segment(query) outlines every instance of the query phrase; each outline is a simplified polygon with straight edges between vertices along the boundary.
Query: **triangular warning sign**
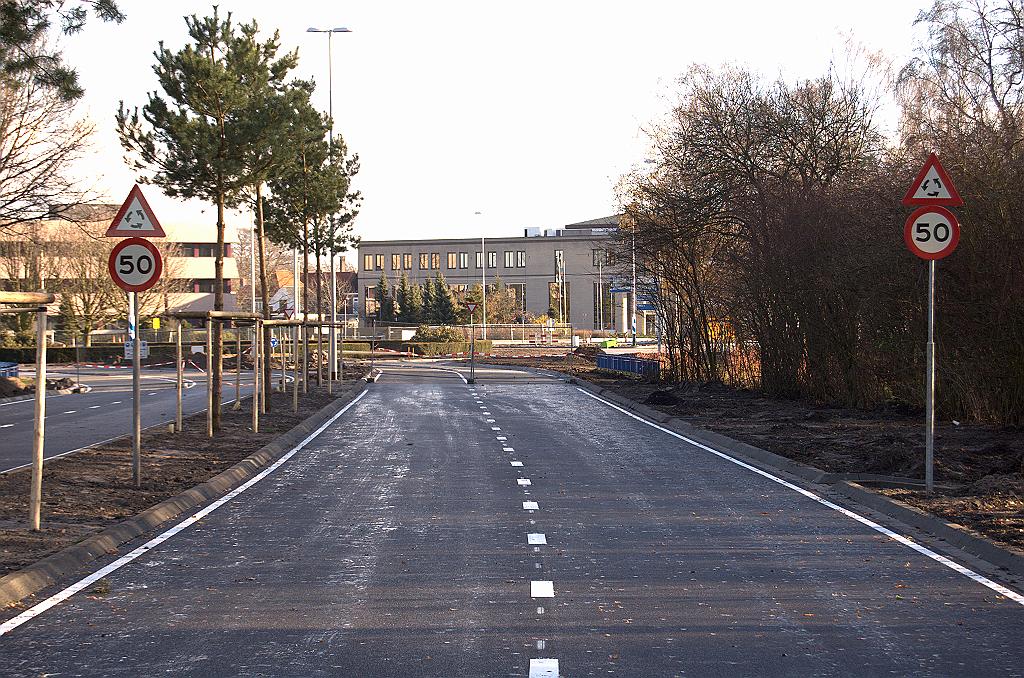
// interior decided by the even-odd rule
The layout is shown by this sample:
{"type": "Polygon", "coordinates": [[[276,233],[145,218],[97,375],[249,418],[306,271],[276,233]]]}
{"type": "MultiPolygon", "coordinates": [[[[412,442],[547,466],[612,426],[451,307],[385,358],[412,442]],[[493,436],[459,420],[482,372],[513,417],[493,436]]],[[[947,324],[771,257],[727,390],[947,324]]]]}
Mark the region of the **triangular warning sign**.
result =
{"type": "Polygon", "coordinates": [[[466,306],[468,310],[471,314],[474,313],[477,307],[477,303],[473,302],[468,302],[467,301],[466,306]]]}
{"type": "Polygon", "coordinates": [[[902,203],[906,206],[932,205],[945,206],[963,206],[963,201],[935,153],[932,153],[911,185],[903,199],[902,203]]]}
{"type": "Polygon", "coordinates": [[[108,237],[166,237],[160,224],[144,196],[139,185],[136,183],[114,218],[105,234],[108,237]]]}

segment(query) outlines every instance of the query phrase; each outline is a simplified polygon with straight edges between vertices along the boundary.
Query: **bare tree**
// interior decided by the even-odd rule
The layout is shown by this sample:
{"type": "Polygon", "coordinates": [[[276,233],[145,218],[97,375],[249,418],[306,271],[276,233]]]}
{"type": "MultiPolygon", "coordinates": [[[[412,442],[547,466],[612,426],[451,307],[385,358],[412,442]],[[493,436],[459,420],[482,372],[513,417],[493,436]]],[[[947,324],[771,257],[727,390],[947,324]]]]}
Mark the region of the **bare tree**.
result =
{"type": "Polygon", "coordinates": [[[17,79],[0,79],[0,233],[17,231],[33,220],[61,215],[73,206],[89,200],[88,190],[70,176],[70,167],[81,155],[93,130],[92,124],[74,116],[73,104],[63,98],[54,89],[41,85],[28,76],[17,79]]]}

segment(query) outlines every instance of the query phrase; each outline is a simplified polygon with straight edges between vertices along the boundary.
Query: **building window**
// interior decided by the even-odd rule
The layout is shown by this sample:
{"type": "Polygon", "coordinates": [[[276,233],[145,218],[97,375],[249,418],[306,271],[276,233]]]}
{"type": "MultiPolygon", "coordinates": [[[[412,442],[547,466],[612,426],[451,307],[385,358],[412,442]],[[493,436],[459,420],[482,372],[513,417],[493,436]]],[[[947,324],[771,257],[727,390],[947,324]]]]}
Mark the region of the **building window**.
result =
{"type": "Polygon", "coordinates": [[[526,268],[526,251],[516,251],[516,268],[526,268]]]}
{"type": "Polygon", "coordinates": [[[375,270],[384,270],[385,259],[383,254],[375,255],[375,270]]]}
{"type": "Polygon", "coordinates": [[[368,271],[373,270],[373,256],[370,254],[364,254],[363,263],[363,270],[368,271]]]}
{"type": "Polygon", "coordinates": [[[412,270],[413,257],[411,253],[404,253],[403,256],[403,266],[404,270],[412,270]]]}
{"type": "MultiPolygon", "coordinates": [[[[193,282],[193,292],[200,293],[211,293],[215,292],[215,280],[211,279],[195,279],[193,282]]],[[[224,279],[224,293],[232,293],[232,283],[231,279],[224,279]]]]}
{"type": "Polygon", "coordinates": [[[459,269],[468,269],[468,252],[459,252],[459,269]]]}
{"type": "Polygon", "coordinates": [[[401,270],[401,254],[391,254],[391,266],[392,270],[396,271],[401,270]]]}
{"type": "Polygon", "coordinates": [[[504,268],[513,268],[515,264],[515,251],[504,251],[504,268]]]}
{"type": "Polygon", "coordinates": [[[525,283],[510,283],[506,286],[515,294],[516,307],[517,311],[517,316],[521,318],[526,310],[526,287],[525,283]]]}
{"type": "Polygon", "coordinates": [[[553,281],[549,283],[549,317],[560,323],[568,323],[571,316],[570,309],[570,286],[568,282],[553,281]]]}
{"type": "Polygon", "coordinates": [[[378,310],[378,304],[376,300],[376,286],[368,286],[364,288],[364,317],[370,317],[376,314],[378,310]]]}
{"type": "Polygon", "coordinates": [[[606,330],[614,327],[613,306],[611,287],[607,281],[593,282],[594,302],[594,308],[593,323],[594,329],[602,330],[606,330]]]}
{"type": "Polygon", "coordinates": [[[603,266],[608,266],[610,258],[605,250],[597,249],[592,250],[593,256],[593,263],[594,267],[603,266]]]}
{"type": "Polygon", "coordinates": [[[449,252],[447,255],[447,269],[452,270],[457,268],[457,252],[449,252]]]}
{"type": "Polygon", "coordinates": [[[430,255],[427,253],[419,253],[419,270],[429,270],[429,259],[430,255]]]}
{"type": "Polygon", "coordinates": [[[483,264],[483,259],[482,252],[478,251],[474,254],[476,255],[475,259],[476,263],[475,267],[478,269],[482,268],[483,264]]]}
{"type": "Polygon", "coordinates": [[[564,272],[564,255],[563,250],[554,250],[554,269],[556,276],[561,276],[564,272]]]}
{"type": "Polygon", "coordinates": [[[436,270],[440,269],[440,253],[430,253],[430,264],[431,269],[436,270]]]}
{"type": "Polygon", "coordinates": [[[497,252],[493,251],[487,252],[487,268],[497,268],[497,252]]]}

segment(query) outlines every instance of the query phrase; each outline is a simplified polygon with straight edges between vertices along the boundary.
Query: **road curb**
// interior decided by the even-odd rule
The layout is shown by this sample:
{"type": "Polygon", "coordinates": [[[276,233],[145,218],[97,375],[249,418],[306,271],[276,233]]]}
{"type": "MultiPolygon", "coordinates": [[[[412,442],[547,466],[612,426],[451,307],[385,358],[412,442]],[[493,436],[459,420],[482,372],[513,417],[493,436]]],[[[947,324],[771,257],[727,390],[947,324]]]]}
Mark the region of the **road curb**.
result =
{"type": "Polygon", "coordinates": [[[281,457],[296,444],[327,421],[367,388],[366,383],[360,379],[352,389],[252,454],[208,480],[145,510],[134,517],[104,530],[41,560],[0,578],[0,607],[11,605],[30,595],[56,583],[64,577],[100,557],[117,553],[118,547],[146,533],[189,510],[221,497],[239,486],[281,457]]]}
{"type": "Polygon", "coordinates": [[[713,432],[695,427],[681,419],[669,416],[628,398],[580,379],[575,379],[574,383],[584,390],[604,398],[696,441],[734,455],[766,470],[784,473],[813,484],[827,486],[850,501],[883,514],[904,524],[922,531],[959,550],[983,560],[1016,576],[1024,577],[1024,552],[1009,546],[1000,545],[970,529],[881,494],[850,480],[842,479],[833,474],[713,432]]]}

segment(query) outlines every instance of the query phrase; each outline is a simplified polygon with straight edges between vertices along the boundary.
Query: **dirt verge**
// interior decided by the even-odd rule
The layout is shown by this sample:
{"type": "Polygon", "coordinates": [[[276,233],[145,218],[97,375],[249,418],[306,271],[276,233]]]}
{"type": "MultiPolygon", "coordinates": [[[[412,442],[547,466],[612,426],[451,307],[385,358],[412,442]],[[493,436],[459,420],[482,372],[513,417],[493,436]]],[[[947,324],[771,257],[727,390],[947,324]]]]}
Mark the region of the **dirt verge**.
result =
{"type": "MultiPolygon", "coordinates": [[[[261,416],[259,433],[252,433],[250,401],[246,399],[241,410],[224,409],[221,434],[212,439],[207,438],[205,412],[185,418],[183,433],[173,434],[164,429],[152,429],[142,434],[142,488],[131,486],[130,439],[124,438],[59,459],[47,462],[44,467],[42,530],[34,533],[26,529],[27,503],[30,475],[28,468],[0,476],[0,576],[39,560],[207,480],[258,450],[317,411],[358,382],[354,377],[329,396],[324,389],[311,388],[309,393],[301,396],[298,413],[292,413],[291,394],[272,394],[272,412],[261,416]]],[[[363,373],[354,369],[352,375],[363,373]]]]}
{"type": "MultiPolygon", "coordinates": [[[[524,365],[569,373],[689,423],[831,473],[849,474],[864,473],[923,479],[924,436],[923,414],[895,407],[866,410],[820,406],[812,403],[768,398],[759,393],[720,385],[669,385],[644,382],[617,373],[597,369],[592,361],[578,355],[568,358],[488,359],[493,364],[524,365]]],[[[935,480],[942,488],[931,496],[915,489],[878,489],[884,494],[974,530],[993,540],[1024,549],[1024,431],[1017,427],[1002,427],[946,421],[936,423],[935,480]]]]}

